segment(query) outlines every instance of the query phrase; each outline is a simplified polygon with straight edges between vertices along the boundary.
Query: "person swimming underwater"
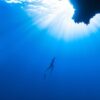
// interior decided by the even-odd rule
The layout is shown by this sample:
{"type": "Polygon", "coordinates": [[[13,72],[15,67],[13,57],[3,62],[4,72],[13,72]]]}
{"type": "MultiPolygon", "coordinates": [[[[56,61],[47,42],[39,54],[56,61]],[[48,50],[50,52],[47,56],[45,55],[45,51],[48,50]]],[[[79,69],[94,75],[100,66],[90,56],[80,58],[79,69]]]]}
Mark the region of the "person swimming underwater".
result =
{"type": "Polygon", "coordinates": [[[52,73],[53,69],[54,71],[54,66],[56,58],[54,56],[53,59],[52,59],[50,64],[46,70],[45,69],[44,75],[44,79],[46,79],[47,75],[51,73],[52,73]]]}

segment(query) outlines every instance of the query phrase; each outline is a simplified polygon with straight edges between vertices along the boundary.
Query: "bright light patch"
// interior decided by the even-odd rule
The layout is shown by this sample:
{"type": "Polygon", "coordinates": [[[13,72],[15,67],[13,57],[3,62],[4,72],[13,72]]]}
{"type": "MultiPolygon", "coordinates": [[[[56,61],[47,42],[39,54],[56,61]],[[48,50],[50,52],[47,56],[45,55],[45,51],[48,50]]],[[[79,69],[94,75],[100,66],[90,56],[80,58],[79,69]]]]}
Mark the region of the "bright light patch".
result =
{"type": "Polygon", "coordinates": [[[24,6],[27,12],[32,16],[33,16],[33,24],[37,25],[40,29],[48,29],[48,33],[49,33],[55,36],[55,37],[62,38],[66,40],[70,40],[90,35],[92,33],[93,33],[98,30],[99,27],[100,29],[99,21],[100,23],[100,16],[99,14],[97,15],[92,19],[91,20],[90,24],[88,26],[83,23],[78,23],[80,24],[75,23],[72,19],[73,13],[74,15],[74,10],[72,5],[70,4],[69,0],[8,0],[10,1],[14,1],[24,3],[24,6]]]}
{"type": "Polygon", "coordinates": [[[7,3],[21,3],[21,0],[6,0],[7,3]]]}
{"type": "MultiPolygon", "coordinates": [[[[69,0],[38,0],[36,3],[36,1],[32,4],[27,6],[27,8],[28,12],[32,15],[35,15],[35,20],[33,22],[39,26],[39,27],[43,29],[44,28],[48,28],[48,32],[53,35],[59,38],[63,38],[67,40],[73,39],[89,35],[89,34],[95,32],[93,31],[97,31],[96,30],[95,24],[97,24],[97,21],[98,17],[94,18],[94,20],[91,20],[91,24],[89,25],[88,26],[83,23],[78,24],[73,21],[72,19],[73,13],[74,15],[74,10],[72,5],[70,4],[69,0]]],[[[99,23],[98,24],[99,26],[99,23]]]]}

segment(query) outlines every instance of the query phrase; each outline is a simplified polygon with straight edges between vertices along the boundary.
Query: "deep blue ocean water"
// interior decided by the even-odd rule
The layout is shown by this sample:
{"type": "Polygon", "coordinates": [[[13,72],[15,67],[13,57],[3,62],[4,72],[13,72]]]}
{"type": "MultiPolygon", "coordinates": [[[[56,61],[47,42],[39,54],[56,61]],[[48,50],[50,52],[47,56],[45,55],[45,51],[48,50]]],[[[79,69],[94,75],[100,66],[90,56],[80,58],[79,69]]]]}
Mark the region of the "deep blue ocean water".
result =
{"type": "Polygon", "coordinates": [[[59,40],[55,38],[48,34],[46,29],[42,30],[40,30],[35,26],[32,25],[32,20],[27,14],[27,13],[20,8],[19,5],[14,5],[10,6],[9,4],[2,2],[0,2],[0,100],[100,100],[100,33],[99,35],[100,27],[95,33],[83,38],[67,42],[63,40],[59,40]],[[54,71],[45,80],[43,77],[44,71],[49,65],[51,61],[51,59],[55,56],[56,58],[54,71]]]}

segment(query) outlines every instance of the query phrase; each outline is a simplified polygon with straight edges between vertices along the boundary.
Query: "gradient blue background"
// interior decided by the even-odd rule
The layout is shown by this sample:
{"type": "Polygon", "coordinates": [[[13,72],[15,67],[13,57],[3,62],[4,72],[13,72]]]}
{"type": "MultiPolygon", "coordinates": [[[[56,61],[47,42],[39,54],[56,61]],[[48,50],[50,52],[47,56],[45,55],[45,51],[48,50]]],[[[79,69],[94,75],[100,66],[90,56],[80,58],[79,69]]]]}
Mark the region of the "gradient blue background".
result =
{"type": "Polygon", "coordinates": [[[21,9],[20,5],[16,4],[17,5],[7,4],[3,2],[0,2],[0,100],[100,100],[100,35],[99,33],[100,27],[97,27],[98,31],[93,34],[91,32],[91,35],[83,38],[67,42],[63,40],[59,40],[51,36],[47,33],[47,29],[41,30],[43,31],[39,30],[36,26],[33,26],[32,18],[29,17],[25,11],[21,9]],[[43,79],[43,75],[44,71],[48,66],[53,56],[56,56],[55,68],[52,74],[45,80],[43,79]]]}

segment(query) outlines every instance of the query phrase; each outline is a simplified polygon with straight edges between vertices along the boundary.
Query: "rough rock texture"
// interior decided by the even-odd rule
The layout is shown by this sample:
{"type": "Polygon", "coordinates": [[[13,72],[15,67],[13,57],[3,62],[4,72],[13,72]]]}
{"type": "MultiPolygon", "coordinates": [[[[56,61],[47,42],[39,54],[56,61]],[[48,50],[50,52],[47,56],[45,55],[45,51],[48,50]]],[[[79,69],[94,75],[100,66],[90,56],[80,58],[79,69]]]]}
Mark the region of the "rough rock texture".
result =
{"type": "Polygon", "coordinates": [[[78,23],[80,22],[84,22],[85,24],[89,24],[90,19],[96,15],[96,14],[100,13],[100,0],[70,0],[70,1],[75,9],[75,12],[73,16],[73,20],[78,23]]]}

